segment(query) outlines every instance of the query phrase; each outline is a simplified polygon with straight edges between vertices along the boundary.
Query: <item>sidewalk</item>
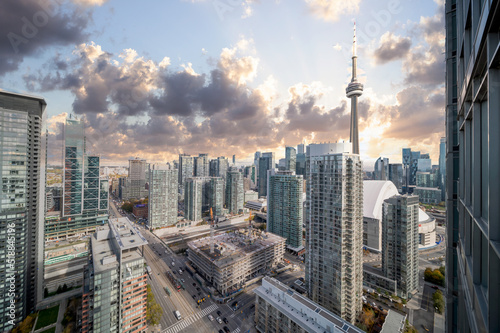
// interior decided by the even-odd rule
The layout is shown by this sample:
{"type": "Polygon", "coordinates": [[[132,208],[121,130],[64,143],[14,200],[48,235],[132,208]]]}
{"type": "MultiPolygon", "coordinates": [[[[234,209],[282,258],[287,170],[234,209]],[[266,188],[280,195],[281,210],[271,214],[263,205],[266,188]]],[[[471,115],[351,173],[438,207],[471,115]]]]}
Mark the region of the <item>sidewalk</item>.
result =
{"type": "Polygon", "coordinates": [[[434,315],[434,328],[433,332],[436,333],[444,333],[445,331],[445,320],[444,315],[443,315],[436,313],[434,315]]]}

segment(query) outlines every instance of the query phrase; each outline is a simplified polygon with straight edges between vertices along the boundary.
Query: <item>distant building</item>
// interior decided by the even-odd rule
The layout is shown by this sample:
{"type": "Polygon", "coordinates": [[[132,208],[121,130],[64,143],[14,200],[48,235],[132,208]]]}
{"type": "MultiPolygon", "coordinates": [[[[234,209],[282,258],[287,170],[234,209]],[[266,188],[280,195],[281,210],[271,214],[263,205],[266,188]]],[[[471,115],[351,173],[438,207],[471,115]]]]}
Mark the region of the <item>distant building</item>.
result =
{"type": "Polygon", "coordinates": [[[284,170],[287,170],[295,172],[296,170],[296,149],[293,147],[286,147],[285,156],[286,163],[285,167],[286,169],[284,170]]]}
{"type": "Polygon", "coordinates": [[[146,182],[147,164],[145,160],[139,159],[138,158],[129,160],[129,166],[128,181],[129,179],[128,188],[128,195],[127,200],[134,199],[138,199],[145,198],[148,194],[146,187],[146,182]]]}
{"type": "Polygon", "coordinates": [[[235,165],[236,163],[236,155],[233,155],[232,158],[232,164],[235,165]]]}
{"type": "Polygon", "coordinates": [[[178,170],[166,165],[151,165],[149,171],[149,197],[148,201],[149,215],[149,227],[153,229],[165,227],[177,224],[178,210],[178,170]]]}
{"type": "Polygon", "coordinates": [[[186,179],[194,176],[194,161],[193,157],[187,154],[179,154],[178,180],[178,184],[179,186],[183,186],[186,179]]]}
{"type": "Polygon", "coordinates": [[[222,156],[210,161],[210,176],[213,177],[221,177],[225,180],[226,179],[226,175],[229,168],[229,163],[228,159],[223,156],[222,156]]]}
{"type": "Polygon", "coordinates": [[[435,187],[437,186],[438,176],[437,174],[434,174],[430,172],[422,172],[418,171],[416,175],[416,186],[419,187],[435,187]]]}
{"type": "Polygon", "coordinates": [[[303,177],[297,175],[292,171],[282,171],[268,170],[267,221],[267,231],[283,237],[287,239],[287,245],[297,252],[303,248],[302,241],[303,215],[302,199],[303,189],[303,177]]]}
{"type": "Polygon", "coordinates": [[[252,190],[248,191],[247,190],[244,194],[244,201],[246,204],[249,200],[250,201],[258,200],[258,192],[256,192],[252,190]]]}
{"type": "Polygon", "coordinates": [[[305,154],[305,145],[303,144],[298,144],[297,147],[297,154],[305,154]]]}
{"type": "Polygon", "coordinates": [[[228,296],[233,293],[244,287],[247,281],[257,276],[269,272],[273,269],[282,261],[285,249],[285,245],[286,239],[270,233],[261,232],[257,230],[252,230],[249,236],[249,229],[241,229],[238,231],[220,234],[214,237],[214,253],[210,253],[210,236],[192,241],[188,243],[188,258],[201,276],[202,276],[210,283],[224,296],[228,296]]]}
{"type": "Polygon", "coordinates": [[[250,165],[252,166],[246,166],[245,169],[245,174],[244,172],[245,177],[249,178],[252,182],[254,185],[256,182],[256,169],[255,165],[250,165]]]}
{"type": "Polygon", "coordinates": [[[392,181],[400,193],[402,191],[403,181],[403,168],[402,164],[389,164],[389,169],[388,180],[392,181]]]}
{"type": "Polygon", "coordinates": [[[281,159],[279,159],[278,164],[278,170],[282,171],[286,170],[286,164],[287,162],[285,158],[281,159]]]}
{"type": "Polygon", "coordinates": [[[389,160],[390,159],[386,158],[379,157],[375,163],[374,168],[374,180],[388,180],[389,174],[389,160]]]}
{"type": "Polygon", "coordinates": [[[302,175],[304,178],[306,175],[306,154],[304,153],[297,153],[296,158],[296,174],[298,175],[302,175]]]}
{"type": "Polygon", "coordinates": [[[194,168],[193,173],[195,177],[208,177],[209,175],[209,161],[208,154],[199,154],[199,156],[198,157],[194,157],[194,168]]]}
{"type": "Polygon", "coordinates": [[[198,221],[202,220],[203,189],[203,181],[199,178],[186,178],[184,185],[184,197],[185,219],[192,221],[198,221]]]}
{"type": "Polygon", "coordinates": [[[419,219],[419,202],[417,196],[397,195],[385,200],[383,206],[382,231],[382,269],[384,276],[397,282],[398,296],[405,298],[411,298],[411,294],[418,289],[419,277],[419,257],[418,253],[419,243],[418,223],[419,219]]]}
{"type": "Polygon", "coordinates": [[[419,159],[418,160],[417,173],[420,172],[431,172],[432,170],[432,160],[430,159],[425,159],[421,158],[419,159]]]}
{"type": "Polygon", "coordinates": [[[286,285],[273,278],[268,277],[264,277],[261,286],[254,290],[256,296],[255,323],[256,330],[261,333],[270,333],[278,332],[277,328],[279,327],[279,332],[306,333],[322,333],[326,332],[337,333],[360,333],[364,331],[346,321],[314,302],[291,289],[286,285]]]}
{"type": "Polygon", "coordinates": [[[145,265],[145,261],[142,254],[144,245],[148,244],[146,240],[127,218],[110,219],[109,224],[99,227],[91,238],[91,251],[88,264],[85,269],[82,302],[82,332],[147,332],[146,314],[147,292],[147,281],[145,265]]]}
{"type": "Polygon", "coordinates": [[[418,195],[421,203],[428,204],[436,205],[440,203],[441,201],[442,194],[440,189],[438,188],[416,187],[415,187],[413,191],[413,194],[418,195]]]}
{"type": "Polygon", "coordinates": [[[226,204],[229,213],[234,214],[238,214],[243,212],[244,198],[243,176],[240,172],[236,171],[227,171],[226,188],[226,204]]]}
{"type": "Polygon", "coordinates": [[[224,190],[225,192],[224,183],[224,179],[221,177],[211,177],[210,182],[210,187],[209,198],[210,202],[209,205],[215,215],[215,216],[219,216],[223,215],[224,197],[224,190]]]}
{"type": "Polygon", "coordinates": [[[259,212],[267,210],[267,200],[264,198],[260,198],[256,200],[250,200],[246,201],[245,207],[251,210],[259,211],[259,212]]]}
{"type": "Polygon", "coordinates": [[[269,153],[263,153],[259,159],[258,186],[259,197],[267,196],[267,171],[275,168],[275,156],[273,152],[269,153]]]}

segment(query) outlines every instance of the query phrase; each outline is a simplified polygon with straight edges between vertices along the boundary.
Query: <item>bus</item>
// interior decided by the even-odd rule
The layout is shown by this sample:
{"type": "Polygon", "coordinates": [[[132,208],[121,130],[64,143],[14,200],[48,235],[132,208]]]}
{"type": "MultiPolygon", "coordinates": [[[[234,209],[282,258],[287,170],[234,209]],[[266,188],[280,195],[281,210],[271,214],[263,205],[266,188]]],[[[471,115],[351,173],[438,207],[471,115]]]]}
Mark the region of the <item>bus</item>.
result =
{"type": "Polygon", "coordinates": [[[168,287],[165,287],[165,290],[168,296],[171,296],[171,293],[168,287]]]}

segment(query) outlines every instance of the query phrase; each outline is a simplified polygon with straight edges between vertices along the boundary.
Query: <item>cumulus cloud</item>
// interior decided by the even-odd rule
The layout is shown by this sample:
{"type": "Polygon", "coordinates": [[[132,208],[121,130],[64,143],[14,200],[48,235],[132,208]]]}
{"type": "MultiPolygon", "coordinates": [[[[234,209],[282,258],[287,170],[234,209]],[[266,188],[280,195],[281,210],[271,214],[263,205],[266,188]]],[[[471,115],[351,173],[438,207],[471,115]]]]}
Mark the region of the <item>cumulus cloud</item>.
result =
{"type": "Polygon", "coordinates": [[[92,12],[88,11],[83,12],[74,6],[66,5],[63,10],[55,0],[46,2],[31,0],[18,1],[14,0],[0,1],[0,31],[4,32],[0,38],[0,76],[8,72],[17,70],[25,57],[36,57],[52,46],[67,46],[84,41],[87,37],[86,30],[92,17],[92,12]]]}
{"type": "Polygon", "coordinates": [[[359,6],[360,0],[353,0],[349,1],[341,0],[305,0],[312,14],[326,21],[336,21],[343,15],[351,14],[359,12],[359,6]]]}
{"type": "Polygon", "coordinates": [[[86,6],[101,6],[109,0],[71,0],[75,3],[79,5],[86,6]]]}
{"type": "Polygon", "coordinates": [[[405,57],[409,51],[411,46],[411,41],[409,37],[396,36],[391,32],[386,32],[380,37],[379,44],[378,48],[374,50],[374,55],[375,59],[378,64],[384,64],[396,60],[401,59],[405,57]]]}

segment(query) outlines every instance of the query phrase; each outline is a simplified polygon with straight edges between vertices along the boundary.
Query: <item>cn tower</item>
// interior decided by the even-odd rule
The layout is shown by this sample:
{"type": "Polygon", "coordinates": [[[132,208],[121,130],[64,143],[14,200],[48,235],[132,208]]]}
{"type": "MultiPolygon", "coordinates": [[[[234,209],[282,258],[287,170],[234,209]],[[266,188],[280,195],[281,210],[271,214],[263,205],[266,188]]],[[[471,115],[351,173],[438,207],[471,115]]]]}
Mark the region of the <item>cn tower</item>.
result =
{"type": "Polygon", "coordinates": [[[352,154],[359,154],[359,144],[358,121],[358,114],[357,107],[358,97],[362,95],[363,91],[363,85],[357,81],[357,74],[356,70],[357,65],[356,44],[356,26],[354,22],[353,48],[352,63],[352,78],[346,89],[346,96],[351,99],[351,110],[350,133],[350,141],[352,144],[352,154]]]}

